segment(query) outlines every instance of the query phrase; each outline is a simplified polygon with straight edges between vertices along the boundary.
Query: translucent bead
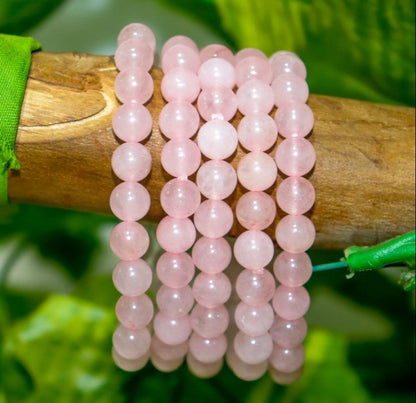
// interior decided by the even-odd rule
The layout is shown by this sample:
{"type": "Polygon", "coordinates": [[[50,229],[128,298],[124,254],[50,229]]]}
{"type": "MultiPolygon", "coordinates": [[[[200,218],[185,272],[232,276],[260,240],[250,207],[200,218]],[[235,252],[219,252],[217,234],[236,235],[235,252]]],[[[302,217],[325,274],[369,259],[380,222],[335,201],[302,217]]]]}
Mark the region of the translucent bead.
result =
{"type": "Polygon", "coordinates": [[[239,111],[244,115],[255,114],[268,114],[272,109],[274,105],[274,97],[272,89],[269,85],[258,79],[251,79],[240,86],[237,92],[237,102],[239,111]]]}
{"type": "Polygon", "coordinates": [[[123,181],[137,182],[147,177],[150,172],[152,160],[150,152],[146,147],[139,143],[125,143],[117,147],[112,156],[112,168],[115,174],[123,181]]]}
{"type": "Polygon", "coordinates": [[[214,274],[221,272],[227,268],[231,261],[232,255],[232,251],[230,246],[226,239],[222,238],[213,238],[201,237],[195,243],[192,250],[192,256],[195,266],[205,273],[214,274]]]}
{"type": "Polygon", "coordinates": [[[220,160],[211,160],[203,164],[198,171],[196,180],[199,189],[202,194],[209,199],[218,200],[225,199],[233,193],[237,184],[237,175],[233,167],[227,162],[220,160]]]}
{"type": "Polygon", "coordinates": [[[169,215],[176,218],[185,218],[193,215],[200,203],[201,197],[198,187],[192,182],[188,180],[177,179],[173,179],[166,183],[162,189],[160,197],[160,201],[163,209],[169,215]]]}
{"type": "Polygon", "coordinates": [[[270,358],[270,365],[279,371],[286,373],[291,373],[297,370],[303,366],[305,357],[305,353],[303,345],[299,345],[291,349],[285,348],[275,344],[270,358]]]}
{"type": "Polygon", "coordinates": [[[116,311],[116,315],[120,323],[127,328],[133,330],[143,328],[149,324],[153,317],[154,310],[152,302],[148,296],[144,294],[133,297],[121,296],[117,302],[115,310],[116,311]]]}
{"type": "Polygon", "coordinates": [[[271,87],[273,91],[274,95],[274,102],[277,107],[281,107],[284,103],[292,101],[303,103],[307,101],[309,94],[309,89],[306,81],[297,75],[292,73],[285,73],[277,76],[272,82],[271,87]]]}
{"type": "Polygon", "coordinates": [[[222,305],[212,308],[207,308],[198,304],[196,304],[192,311],[190,316],[191,326],[194,332],[205,338],[214,338],[219,336],[225,332],[228,326],[229,322],[229,315],[227,309],[222,305]]]}
{"type": "Polygon", "coordinates": [[[307,331],[307,324],[304,318],[300,318],[295,320],[290,321],[283,319],[278,316],[275,316],[274,322],[270,330],[270,334],[274,342],[283,348],[287,348],[291,349],[301,344],[305,338],[307,331]]]}
{"type": "Polygon", "coordinates": [[[295,371],[290,373],[286,373],[279,371],[272,366],[270,366],[269,371],[271,377],[272,377],[273,381],[280,385],[289,385],[295,382],[302,376],[303,372],[303,367],[302,367],[295,371]]]}
{"type": "Polygon", "coordinates": [[[241,196],[237,202],[236,211],[236,217],[240,224],[245,228],[249,230],[263,230],[271,225],[275,218],[276,214],[276,205],[271,196],[263,192],[254,192],[250,191],[241,196]]]}
{"type": "Polygon", "coordinates": [[[260,378],[264,375],[267,370],[268,366],[268,361],[266,360],[258,364],[248,364],[241,360],[235,352],[233,347],[229,346],[226,356],[226,360],[228,365],[235,375],[241,379],[247,381],[251,381],[256,380],[260,378]]]}
{"type": "Polygon", "coordinates": [[[154,52],[156,47],[156,39],[151,29],[147,26],[143,24],[139,23],[131,23],[124,27],[120,32],[117,39],[118,45],[129,39],[134,38],[143,40],[154,52]]]}
{"type": "Polygon", "coordinates": [[[183,357],[172,360],[164,360],[155,353],[151,352],[150,359],[152,364],[158,371],[165,372],[172,372],[178,369],[182,364],[184,360],[184,358],[183,357]]]}
{"type": "Polygon", "coordinates": [[[128,142],[139,142],[147,138],[152,129],[152,117],[147,108],[140,104],[136,103],[129,103],[120,106],[115,112],[113,116],[112,123],[113,129],[116,135],[122,140],[128,142]]]}
{"type": "Polygon", "coordinates": [[[150,197],[149,193],[145,187],[139,183],[135,182],[122,182],[114,188],[110,196],[110,207],[114,215],[121,220],[128,221],[136,221],[142,219],[148,212],[150,208],[150,197]]]}
{"type": "Polygon", "coordinates": [[[200,83],[197,74],[185,68],[178,67],[170,70],[163,77],[161,84],[161,91],[163,96],[166,101],[180,101],[192,103],[197,99],[200,89],[200,83]]]}
{"type": "Polygon", "coordinates": [[[201,63],[203,63],[209,59],[212,58],[221,58],[227,60],[231,65],[235,65],[235,61],[234,56],[230,49],[229,50],[226,46],[219,44],[210,44],[201,49],[200,53],[201,63]]]}
{"type": "Polygon", "coordinates": [[[278,167],[280,171],[289,176],[302,176],[308,173],[313,167],[315,163],[316,157],[314,148],[310,142],[303,138],[290,138],[284,140],[278,147],[276,152],[275,159],[278,167]]]}
{"type": "Polygon", "coordinates": [[[277,127],[272,117],[266,114],[257,114],[255,115],[248,115],[242,118],[238,127],[238,140],[243,147],[250,151],[266,151],[275,145],[277,138],[277,127]]]}
{"type": "Polygon", "coordinates": [[[276,164],[272,157],[263,152],[255,151],[247,154],[240,160],[237,171],[238,178],[240,182],[246,189],[254,191],[263,191],[269,188],[275,183],[277,175],[277,169],[276,164]]]}
{"type": "Polygon", "coordinates": [[[180,359],[184,358],[187,353],[188,349],[188,345],[187,341],[180,344],[172,345],[167,344],[163,342],[155,335],[153,335],[151,345],[151,349],[152,353],[156,354],[161,360],[167,361],[171,361],[180,359]]]}
{"type": "Polygon", "coordinates": [[[201,160],[201,154],[197,145],[192,140],[186,139],[172,139],[163,148],[161,154],[161,163],[164,169],[171,175],[177,177],[186,177],[191,175],[198,170],[201,160]]]}
{"type": "Polygon", "coordinates": [[[150,353],[148,352],[146,353],[142,356],[138,358],[134,359],[127,359],[117,353],[117,352],[113,347],[112,352],[112,356],[115,363],[118,367],[125,371],[130,372],[134,372],[144,368],[147,363],[148,362],[150,353]]]}
{"type": "Polygon", "coordinates": [[[229,279],[224,273],[212,274],[208,274],[201,272],[195,279],[193,285],[193,292],[195,300],[201,305],[208,308],[212,308],[225,303],[229,298],[231,294],[231,284],[229,279]]]}
{"type": "Polygon", "coordinates": [[[201,153],[210,159],[225,159],[232,155],[236,150],[238,143],[237,131],[235,129],[229,122],[221,120],[212,120],[205,123],[199,130],[197,140],[201,153]]]}
{"type": "Polygon", "coordinates": [[[273,77],[276,77],[281,74],[286,73],[292,73],[297,75],[303,79],[306,79],[306,69],[304,64],[300,58],[295,54],[291,52],[287,51],[279,51],[270,56],[270,65],[273,73],[273,77]]]}
{"type": "Polygon", "coordinates": [[[207,60],[202,63],[199,69],[198,74],[200,81],[201,88],[206,88],[220,86],[224,86],[232,89],[235,84],[235,75],[234,66],[224,59],[220,58],[212,58],[207,60]]]}
{"type": "Polygon", "coordinates": [[[154,328],[154,331],[157,336],[163,343],[171,345],[177,345],[182,343],[186,341],[191,333],[191,329],[189,319],[189,315],[185,315],[180,317],[171,317],[162,312],[158,312],[155,316],[153,324],[154,328]]]}
{"type": "Polygon", "coordinates": [[[266,55],[260,50],[256,48],[244,48],[236,53],[235,58],[236,62],[238,63],[243,59],[247,57],[257,57],[265,60],[268,61],[268,59],[266,55]]]}
{"type": "Polygon", "coordinates": [[[302,177],[289,177],[282,182],[279,186],[276,193],[276,200],[282,210],[289,214],[296,215],[300,215],[305,213],[311,209],[315,201],[315,191],[313,186],[309,181],[302,177]]]}
{"type": "Polygon", "coordinates": [[[236,66],[236,82],[238,86],[240,86],[247,81],[251,79],[258,79],[266,83],[266,84],[270,84],[272,80],[272,71],[268,61],[263,58],[254,56],[250,56],[242,59],[236,66]]]}
{"type": "Polygon", "coordinates": [[[254,231],[246,231],[239,235],[234,245],[234,255],[239,264],[248,269],[255,270],[259,270],[267,266],[267,265],[273,259],[274,249],[273,243],[269,235],[261,231],[254,231]]]}
{"type": "Polygon", "coordinates": [[[187,358],[187,365],[189,370],[196,376],[203,379],[211,378],[219,373],[223,365],[223,360],[222,358],[216,361],[209,363],[203,363],[195,358],[192,353],[188,353],[187,358]]]}
{"type": "Polygon", "coordinates": [[[215,338],[210,338],[210,339],[201,337],[197,333],[193,333],[189,340],[189,350],[192,355],[199,361],[203,363],[210,363],[215,362],[219,360],[225,355],[227,348],[227,339],[223,334],[215,338]]]}
{"type": "Polygon", "coordinates": [[[162,70],[165,74],[171,70],[175,68],[180,67],[190,70],[196,74],[198,70],[200,65],[200,59],[199,55],[195,50],[191,48],[186,45],[181,44],[177,44],[170,47],[165,51],[161,59],[162,70]]]}
{"type": "Polygon", "coordinates": [[[275,233],[277,242],[282,249],[288,252],[295,253],[300,253],[306,251],[312,246],[315,239],[315,227],[310,219],[302,215],[299,216],[289,215],[282,218],[277,225],[275,233]]]}
{"type": "Polygon", "coordinates": [[[159,223],[157,227],[156,234],[159,245],[168,252],[179,254],[186,251],[191,248],[195,241],[196,235],[196,230],[191,220],[187,218],[177,218],[166,216],[159,223]]]}
{"type": "Polygon", "coordinates": [[[193,277],[195,272],[194,264],[190,255],[186,253],[175,254],[167,252],[160,256],[157,262],[156,269],[159,280],[168,287],[177,288],[181,288],[186,287],[193,277]]]}
{"type": "Polygon", "coordinates": [[[188,285],[182,288],[172,288],[162,285],[159,289],[156,296],[157,305],[160,311],[171,317],[177,317],[182,316],[188,313],[192,308],[194,301],[193,294],[191,289],[188,285]]]}
{"type": "Polygon", "coordinates": [[[140,104],[144,104],[152,97],[154,88],[153,84],[153,80],[149,73],[146,70],[138,68],[130,68],[132,69],[124,70],[117,75],[114,85],[115,93],[118,99],[123,103],[135,102],[140,104]]]}
{"type": "Polygon", "coordinates": [[[277,315],[287,320],[293,320],[298,319],[305,315],[309,307],[310,303],[310,298],[308,293],[304,287],[288,287],[281,284],[277,289],[272,301],[273,307],[277,315]]]}
{"type": "Polygon", "coordinates": [[[159,126],[162,133],[170,139],[184,139],[192,137],[197,131],[199,127],[200,121],[199,113],[195,107],[189,103],[185,102],[174,101],[166,104],[163,108],[159,116],[159,126]]]}
{"type": "Polygon", "coordinates": [[[311,131],[314,124],[314,118],[313,113],[309,106],[304,103],[294,102],[288,102],[279,107],[275,115],[275,120],[279,134],[285,137],[306,137],[311,131]]]}
{"type": "Polygon", "coordinates": [[[138,330],[129,329],[121,325],[119,325],[116,329],[113,335],[113,344],[114,348],[119,355],[127,359],[136,359],[140,357],[147,353],[150,347],[151,340],[151,336],[149,331],[146,327],[138,330]]]}
{"type": "Polygon", "coordinates": [[[274,263],[274,273],[277,279],[280,283],[290,287],[296,287],[301,286],[309,280],[312,274],[312,265],[311,260],[306,253],[300,253],[294,254],[284,251],[283,250],[277,257],[274,263]]]}
{"type": "Polygon", "coordinates": [[[152,271],[148,263],[141,259],[133,261],[119,261],[114,269],[112,277],[116,289],[122,294],[129,296],[139,296],[148,290],[152,282],[152,278],[153,276],[152,271]]]}
{"type": "Polygon", "coordinates": [[[271,273],[267,270],[254,271],[246,269],[244,270],[238,275],[236,283],[236,292],[241,300],[251,306],[258,306],[263,304],[272,299],[276,289],[275,281],[271,273]]]}
{"type": "Polygon", "coordinates": [[[222,119],[228,121],[233,118],[237,110],[237,99],[235,94],[229,87],[210,87],[202,90],[198,98],[197,104],[200,115],[206,121],[214,119],[222,119]]]}
{"type": "Polygon", "coordinates": [[[269,358],[273,348],[273,344],[270,334],[266,333],[260,336],[252,337],[240,331],[236,335],[234,339],[234,348],[235,352],[240,359],[244,362],[248,364],[259,364],[268,359],[269,358]]]}
{"type": "Polygon", "coordinates": [[[180,35],[176,35],[167,40],[164,44],[161,51],[161,56],[163,56],[166,51],[170,48],[176,45],[182,45],[190,47],[190,48],[196,52],[198,52],[199,51],[197,46],[193,40],[186,36],[180,35]]]}
{"type": "Polygon", "coordinates": [[[198,231],[203,235],[210,238],[219,238],[225,236],[230,231],[233,224],[233,213],[229,205],[220,200],[204,200],[194,214],[194,223],[198,231]]]}
{"type": "Polygon", "coordinates": [[[234,315],[236,325],[240,330],[248,335],[253,337],[260,336],[268,331],[273,324],[274,316],[273,310],[269,303],[265,303],[257,306],[251,306],[241,301],[237,306],[234,315]]]}
{"type": "Polygon", "coordinates": [[[153,64],[153,57],[154,59],[153,51],[144,41],[135,38],[131,38],[123,42],[117,49],[115,53],[115,63],[119,71],[126,70],[132,68],[141,68],[147,71],[150,70],[153,64]]]}
{"type": "Polygon", "coordinates": [[[149,236],[145,228],[140,224],[136,222],[119,222],[113,229],[110,235],[110,246],[114,254],[122,260],[129,261],[137,260],[145,254],[149,246],[149,236]]]}

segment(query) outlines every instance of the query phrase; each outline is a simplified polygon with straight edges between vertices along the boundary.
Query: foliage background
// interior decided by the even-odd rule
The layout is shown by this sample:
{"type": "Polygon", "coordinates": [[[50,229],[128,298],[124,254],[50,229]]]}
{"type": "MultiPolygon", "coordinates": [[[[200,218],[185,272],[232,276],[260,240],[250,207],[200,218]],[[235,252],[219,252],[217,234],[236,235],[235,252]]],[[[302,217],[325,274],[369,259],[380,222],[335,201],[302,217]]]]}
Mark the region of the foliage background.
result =
{"type": "MultiPolygon", "coordinates": [[[[193,376],[185,366],[170,374],[159,373],[150,364],[138,374],[126,374],[114,367],[110,358],[111,334],[116,324],[113,309],[118,296],[111,283],[111,271],[116,261],[107,248],[108,234],[115,221],[109,217],[32,206],[12,205],[0,209],[0,402],[207,402],[215,399],[219,402],[414,402],[414,295],[403,292],[397,284],[398,269],[387,269],[374,273],[363,273],[347,281],[343,272],[317,273],[307,286],[312,298],[312,305],[307,317],[310,327],[306,342],[307,358],[304,376],[291,387],[277,386],[267,375],[255,382],[242,382],[226,367],[212,380],[201,380],[193,376]]],[[[306,61],[311,92],[413,106],[415,101],[414,48],[414,1],[350,0],[158,0],[37,0],[1,0],[0,5],[0,32],[31,35],[41,42],[45,51],[75,51],[102,54],[114,54],[116,36],[121,27],[133,20],[146,23],[155,30],[159,46],[173,34],[185,34],[194,38],[200,47],[213,42],[225,43],[235,50],[254,45],[269,54],[279,49],[294,50],[306,61]]],[[[328,262],[338,258],[342,252],[311,250],[313,263],[328,262]]],[[[147,258],[151,263],[159,251],[155,239],[147,258]]]]}

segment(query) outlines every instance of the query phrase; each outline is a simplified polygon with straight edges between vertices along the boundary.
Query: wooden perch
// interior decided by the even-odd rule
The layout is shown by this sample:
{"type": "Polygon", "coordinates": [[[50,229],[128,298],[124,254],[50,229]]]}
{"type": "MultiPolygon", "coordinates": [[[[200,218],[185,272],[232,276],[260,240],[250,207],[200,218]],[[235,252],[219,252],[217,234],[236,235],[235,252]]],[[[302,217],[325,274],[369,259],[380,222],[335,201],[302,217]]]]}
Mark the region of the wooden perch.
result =
{"type": "MultiPolygon", "coordinates": [[[[108,198],[118,180],[111,171],[110,161],[112,153],[119,143],[112,132],[111,123],[112,115],[119,105],[113,93],[113,83],[117,73],[112,57],[77,54],[53,54],[40,52],[34,55],[17,138],[16,151],[22,170],[9,173],[9,196],[11,201],[37,204],[95,212],[109,213],[108,198]]],[[[324,96],[311,95],[309,103],[315,115],[315,127],[310,139],[316,148],[317,164],[309,178],[316,188],[316,203],[310,215],[317,228],[316,248],[343,248],[352,244],[371,244],[414,229],[414,156],[414,109],[324,96]]],[[[148,106],[154,118],[153,134],[146,145],[150,148],[154,160],[152,174],[144,183],[151,193],[152,205],[148,218],[157,222],[165,215],[160,205],[159,196],[162,186],[170,179],[160,166],[160,154],[165,141],[158,130],[158,116],[164,104],[160,91],[161,71],[155,68],[152,72],[155,82],[155,93],[148,106]]],[[[239,186],[236,194],[228,200],[233,207],[243,191],[239,186]]],[[[235,167],[245,151],[240,149],[231,162],[235,167]]],[[[242,229],[237,222],[232,231],[233,236],[240,233],[242,229]]],[[[241,116],[237,115],[232,122],[236,127],[241,116]]],[[[284,213],[279,212],[276,222],[284,213]]]]}

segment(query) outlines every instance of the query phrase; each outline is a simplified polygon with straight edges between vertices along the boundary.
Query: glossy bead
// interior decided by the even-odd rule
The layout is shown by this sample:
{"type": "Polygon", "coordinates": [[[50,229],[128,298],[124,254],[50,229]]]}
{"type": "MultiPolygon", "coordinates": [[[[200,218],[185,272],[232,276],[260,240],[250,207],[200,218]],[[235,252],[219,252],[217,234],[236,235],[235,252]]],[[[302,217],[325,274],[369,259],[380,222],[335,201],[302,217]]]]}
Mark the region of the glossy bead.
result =
{"type": "Polygon", "coordinates": [[[231,261],[232,255],[232,251],[230,246],[226,239],[222,238],[215,238],[201,237],[195,243],[192,250],[192,256],[195,266],[205,273],[214,274],[221,272],[227,268],[231,261]]]}
{"type": "Polygon", "coordinates": [[[241,379],[247,381],[251,381],[256,380],[260,378],[264,375],[267,370],[268,366],[268,361],[266,360],[258,364],[248,364],[241,360],[235,352],[233,347],[229,346],[226,356],[226,360],[228,365],[235,375],[241,379]]]}
{"type": "Polygon", "coordinates": [[[158,354],[151,352],[150,359],[152,364],[158,371],[165,372],[172,372],[178,369],[182,364],[185,358],[181,357],[173,360],[164,360],[158,356],[158,354]]]}
{"type": "Polygon", "coordinates": [[[187,218],[177,218],[166,216],[159,223],[157,227],[156,234],[159,245],[168,252],[176,253],[178,254],[186,251],[193,246],[196,236],[196,230],[191,220],[187,218]]]}
{"type": "Polygon", "coordinates": [[[315,239],[315,227],[310,219],[302,215],[297,216],[291,215],[287,215],[280,220],[276,227],[275,235],[277,242],[282,249],[288,252],[295,253],[300,253],[306,251],[312,246],[315,239]]]}
{"type": "Polygon", "coordinates": [[[207,308],[198,304],[196,304],[192,311],[190,316],[191,326],[194,332],[205,338],[214,338],[219,336],[225,332],[228,326],[229,322],[229,315],[227,309],[222,305],[212,308],[207,308]]]}
{"type": "Polygon", "coordinates": [[[314,148],[310,142],[303,138],[290,138],[284,140],[278,147],[276,152],[275,159],[278,167],[280,171],[289,176],[302,176],[308,173],[313,167],[315,163],[316,157],[314,148]]]}
{"type": "Polygon", "coordinates": [[[171,317],[162,312],[159,312],[155,315],[153,324],[155,333],[160,340],[165,344],[174,345],[180,344],[187,340],[191,332],[191,329],[188,315],[177,317],[171,317]]]}
{"type": "Polygon", "coordinates": [[[195,279],[193,285],[193,292],[195,300],[201,305],[208,308],[212,308],[225,303],[229,298],[231,294],[231,284],[229,279],[224,273],[212,274],[208,274],[201,272],[195,279]]]}
{"type": "Polygon", "coordinates": [[[150,172],[152,160],[150,152],[146,147],[139,143],[123,143],[113,152],[111,163],[114,172],[122,181],[137,182],[147,177],[150,172]]]}
{"type": "Polygon", "coordinates": [[[161,154],[161,163],[164,169],[171,175],[177,177],[187,177],[196,172],[199,167],[201,159],[201,154],[197,145],[192,140],[186,139],[172,139],[163,148],[161,154]]]}
{"type": "Polygon", "coordinates": [[[287,51],[279,51],[270,56],[270,65],[273,73],[273,77],[276,77],[284,73],[292,73],[297,75],[303,79],[306,79],[306,69],[304,64],[300,58],[295,54],[291,52],[287,51]]]}
{"type": "Polygon", "coordinates": [[[150,197],[149,193],[145,187],[139,183],[135,182],[122,182],[114,188],[110,196],[110,207],[114,215],[121,220],[128,221],[137,221],[143,218],[148,212],[150,208],[150,197]]]}
{"type": "Polygon", "coordinates": [[[266,114],[257,114],[255,115],[246,115],[240,122],[238,128],[238,140],[243,147],[250,151],[266,151],[275,145],[277,138],[277,127],[272,117],[266,114]]]}
{"type": "Polygon", "coordinates": [[[276,369],[272,366],[270,366],[269,371],[270,376],[272,377],[273,381],[280,385],[289,385],[295,382],[302,376],[303,372],[303,367],[301,367],[297,370],[293,372],[287,373],[282,372],[276,369]]]}
{"type": "Polygon", "coordinates": [[[179,67],[169,70],[163,77],[161,84],[161,91],[164,99],[169,102],[174,101],[180,101],[192,103],[197,99],[200,89],[200,85],[198,77],[194,72],[184,68],[179,67]]]}
{"type": "Polygon", "coordinates": [[[151,349],[152,353],[156,354],[159,358],[165,361],[169,361],[176,360],[184,358],[187,353],[188,349],[188,345],[187,341],[182,342],[184,343],[174,345],[170,345],[163,342],[155,335],[153,335],[151,345],[151,349]]]}
{"type": "Polygon", "coordinates": [[[287,102],[292,101],[303,103],[307,101],[309,94],[309,89],[306,81],[297,75],[292,73],[285,73],[277,76],[272,82],[271,87],[273,91],[274,95],[274,102],[277,107],[283,106],[282,105],[287,102]]]}
{"type": "Polygon", "coordinates": [[[120,293],[131,297],[140,295],[147,291],[151,285],[153,276],[152,271],[148,263],[141,259],[133,261],[119,261],[114,269],[112,277],[115,287],[120,293]]]}
{"type": "Polygon", "coordinates": [[[282,182],[279,186],[276,193],[276,199],[279,206],[286,213],[294,215],[300,215],[305,213],[311,209],[315,201],[315,191],[313,186],[309,181],[302,177],[289,177],[282,182]]]}
{"type": "Polygon", "coordinates": [[[277,279],[280,283],[290,287],[296,287],[301,286],[309,280],[312,274],[312,265],[311,260],[306,253],[297,253],[295,254],[283,251],[277,257],[274,263],[274,273],[277,279]]]}
{"type": "Polygon", "coordinates": [[[241,301],[237,306],[234,315],[236,325],[241,331],[253,337],[260,336],[268,331],[273,324],[274,316],[273,310],[269,303],[256,306],[251,306],[241,301]]]}
{"type": "Polygon", "coordinates": [[[247,81],[251,79],[258,79],[266,83],[266,84],[270,84],[272,80],[272,71],[268,61],[261,57],[251,56],[242,59],[236,66],[236,82],[238,86],[240,86],[247,81]]]}
{"type": "Polygon", "coordinates": [[[257,57],[265,60],[268,61],[268,59],[266,55],[260,50],[256,48],[244,48],[236,53],[235,58],[236,62],[238,63],[243,59],[247,57],[257,57]]]}
{"type": "Polygon", "coordinates": [[[235,94],[229,87],[210,87],[202,90],[198,98],[197,104],[200,115],[206,121],[214,119],[222,119],[228,121],[233,118],[237,110],[237,99],[235,94]]]}
{"type": "Polygon", "coordinates": [[[115,63],[119,71],[126,70],[132,68],[141,68],[147,71],[150,70],[153,64],[153,50],[143,41],[134,37],[123,42],[117,49],[115,53],[115,63]]]}
{"type": "Polygon", "coordinates": [[[307,324],[304,318],[300,318],[295,320],[289,321],[279,317],[280,316],[275,316],[274,322],[270,330],[270,334],[274,342],[280,346],[284,348],[294,348],[302,343],[305,338],[307,331],[307,324]]]}
{"type": "Polygon", "coordinates": [[[161,56],[163,56],[166,51],[170,48],[176,45],[182,45],[187,46],[194,50],[195,52],[199,51],[197,46],[193,40],[186,36],[180,35],[176,35],[167,40],[164,44],[161,51],[161,56]]]}
{"type": "Polygon", "coordinates": [[[258,306],[263,304],[272,299],[276,289],[275,281],[271,273],[267,270],[254,271],[246,269],[244,270],[238,275],[236,283],[236,292],[241,300],[251,306],[258,306]]]}
{"type": "Polygon", "coordinates": [[[271,337],[267,332],[260,336],[252,337],[240,331],[236,335],[234,339],[234,349],[238,357],[244,362],[248,364],[259,364],[268,359],[269,358],[273,348],[273,343],[271,337]]]}
{"type": "Polygon", "coordinates": [[[139,142],[147,138],[152,129],[152,118],[150,113],[146,107],[138,103],[129,103],[120,106],[115,112],[112,119],[112,124],[115,134],[122,140],[128,142],[139,142]]]}
{"type": "Polygon", "coordinates": [[[146,354],[150,347],[151,340],[151,336],[149,331],[146,327],[138,330],[129,329],[121,325],[119,325],[116,329],[113,335],[113,344],[114,348],[119,355],[127,359],[136,359],[146,354]]]}
{"type": "Polygon", "coordinates": [[[134,103],[144,104],[153,96],[153,80],[149,73],[146,70],[138,68],[130,68],[132,69],[124,70],[117,75],[114,85],[115,93],[118,99],[123,103],[136,102],[134,103]]]}
{"type": "Polygon", "coordinates": [[[203,363],[195,358],[192,353],[188,353],[186,359],[188,368],[193,374],[199,378],[205,379],[213,377],[219,373],[223,365],[223,360],[222,358],[216,361],[208,363],[203,363]]]}
{"type": "Polygon", "coordinates": [[[268,114],[272,109],[274,105],[274,97],[272,89],[269,85],[258,79],[251,79],[240,86],[237,92],[237,102],[239,111],[244,115],[253,114],[268,114]]]}
{"type": "Polygon", "coordinates": [[[155,51],[156,45],[156,39],[151,29],[147,26],[143,24],[139,23],[131,23],[124,27],[120,32],[118,36],[117,41],[119,46],[125,41],[132,38],[140,39],[144,41],[153,51],[155,51]]]}
{"type": "Polygon", "coordinates": [[[309,106],[304,103],[296,102],[288,102],[279,107],[275,115],[275,120],[279,134],[285,137],[306,137],[311,131],[314,124],[314,116],[309,106]]]}
{"type": "Polygon", "coordinates": [[[233,53],[226,46],[219,44],[210,44],[201,49],[200,53],[201,63],[203,63],[209,59],[214,58],[221,58],[227,60],[231,65],[235,65],[235,61],[233,53]]]}
{"type": "Polygon", "coordinates": [[[187,286],[194,276],[195,270],[191,256],[186,253],[177,254],[166,252],[160,256],[157,262],[156,269],[159,280],[168,287],[177,288],[182,288],[187,286]]]}
{"type": "Polygon", "coordinates": [[[112,357],[116,365],[123,370],[129,372],[134,372],[144,368],[147,363],[149,359],[149,352],[146,353],[140,357],[135,359],[127,359],[117,353],[117,352],[113,347],[112,352],[112,357]]]}
{"type": "Polygon", "coordinates": [[[149,246],[149,236],[145,228],[140,224],[136,222],[119,222],[113,229],[110,235],[110,246],[114,254],[122,260],[129,261],[137,260],[145,254],[149,246]]]}
{"type": "Polygon", "coordinates": [[[227,339],[223,334],[215,338],[204,338],[197,334],[198,333],[193,333],[189,340],[189,350],[195,358],[199,361],[203,363],[210,363],[215,362],[221,359],[224,355],[227,349],[227,339]]]}
{"type": "Polygon", "coordinates": [[[281,284],[277,289],[272,301],[273,307],[277,315],[287,320],[293,320],[298,319],[305,315],[309,307],[310,303],[310,298],[308,293],[304,287],[288,287],[281,284]]]}
{"type": "Polygon", "coordinates": [[[270,357],[270,364],[276,369],[282,372],[287,373],[291,373],[297,370],[303,366],[305,357],[305,353],[303,345],[299,345],[291,349],[285,348],[275,344],[272,353],[270,357]]]}
{"type": "Polygon", "coordinates": [[[195,73],[198,71],[200,64],[200,58],[198,53],[193,49],[183,44],[178,44],[170,47],[166,50],[162,56],[161,61],[162,69],[165,74],[171,70],[178,67],[184,68],[189,70],[195,73]]]}
{"type": "Polygon", "coordinates": [[[233,224],[233,213],[228,204],[221,200],[206,200],[200,204],[194,215],[194,223],[198,231],[203,235],[210,238],[219,238],[225,236],[230,231],[233,224]]]}
{"type": "Polygon", "coordinates": [[[115,310],[116,311],[116,315],[120,323],[127,328],[133,330],[143,328],[149,324],[153,317],[154,310],[152,302],[148,296],[144,294],[133,297],[121,296],[117,302],[115,310]]]}
{"type": "Polygon", "coordinates": [[[227,87],[231,89],[235,86],[235,73],[234,66],[224,59],[220,58],[212,58],[207,60],[202,63],[199,69],[198,74],[200,81],[201,88],[206,88],[210,87],[223,86],[227,87]]]}
{"type": "Polygon", "coordinates": [[[156,296],[157,305],[160,311],[162,311],[167,315],[171,317],[175,317],[182,316],[188,313],[192,308],[194,301],[193,294],[191,289],[188,285],[182,288],[172,288],[162,285],[159,289],[156,296]]]}
{"type": "Polygon", "coordinates": [[[162,133],[170,139],[184,139],[192,137],[197,131],[199,127],[200,121],[199,113],[195,107],[189,103],[177,101],[167,103],[163,108],[159,116],[159,126],[162,133]]]}

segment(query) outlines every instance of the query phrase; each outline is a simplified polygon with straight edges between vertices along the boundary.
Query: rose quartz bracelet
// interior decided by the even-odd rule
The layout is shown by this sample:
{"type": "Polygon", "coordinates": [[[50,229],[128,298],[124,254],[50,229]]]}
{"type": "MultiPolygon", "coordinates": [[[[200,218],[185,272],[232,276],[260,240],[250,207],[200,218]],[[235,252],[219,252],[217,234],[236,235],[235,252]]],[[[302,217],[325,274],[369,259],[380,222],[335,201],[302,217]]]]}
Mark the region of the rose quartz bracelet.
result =
{"type": "Polygon", "coordinates": [[[120,323],[113,336],[113,359],[119,367],[128,371],[134,371],[143,367],[148,361],[151,338],[147,325],[151,322],[153,315],[153,303],[145,293],[150,287],[152,280],[152,271],[146,262],[141,259],[149,247],[149,237],[145,228],[137,222],[146,215],[150,207],[150,196],[146,188],[138,182],[145,178],[151,170],[151,154],[140,142],[147,138],[152,128],[152,119],[148,110],[143,106],[153,95],[153,80],[148,72],[153,64],[155,45],[154,35],[148,27],[141,24],[130,24],[121,31],[118,38],[118,46],[115,56],[115,63],[120,72],[115,81],[115,91],[117,98],[124,104],[115,111],[113,119],[113,129],[118,138],[125,142],[116,149],[112,157],[112,167],[114,172],[123,182],[116,186],[110,197],[111,210],[122,222],[116,225],[110,236],[110,246],[115,255],[121,259],[115,268],[113,274],[114,286],[123,294],[116,304],[116,314],[120,323]]]}

